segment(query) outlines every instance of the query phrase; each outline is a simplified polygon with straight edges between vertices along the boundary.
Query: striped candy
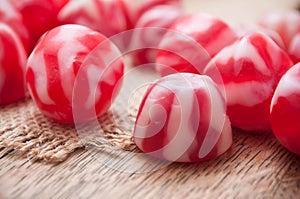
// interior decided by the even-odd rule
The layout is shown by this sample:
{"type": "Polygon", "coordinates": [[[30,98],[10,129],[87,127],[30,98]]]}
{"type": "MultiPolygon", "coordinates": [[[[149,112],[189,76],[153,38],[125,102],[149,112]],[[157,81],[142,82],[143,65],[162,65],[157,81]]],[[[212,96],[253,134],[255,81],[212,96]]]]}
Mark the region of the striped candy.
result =
{"type": "Polygon", "coordinates": [[[35,44],[42,34],[43,35],[47,31],[61,24],[57,19],[57,15],[60,10],[69,0],[42,0],[44,1],[38,0],[10,0],[21,14],[22,16],[23,22],[26,27],[29,31],[31,40],[30,46],[30,50],[32,50],[35,44]]]}
{"type": "Polygon", "coordinates": [[[289,12],[274,13],[270,13],[264,16],[263,17],[259,22],[260,25],[266,28],[272,29],[273,30],[279,33],[283,40],[286,48],[288,49],[294,36],[298,33],[300,32],[300,13],[297,11],[287,11],[289,12]]]}
{"type": "Polygon", "coordinates": [[[242,38],[233,44],[225,48],[217,54],[206,68],[204,74],[211,76],[220,86],[225,87],[227,106],[227,112],[233,125],[247,131],[265,131],[270,130],[269,110],[271,99],[278,82],[283,74],[292,66],[292,62],[287,54],[270,38],[266,35],[258,32],[253,32],[242,38]],[[218,71],[214,70],[217,66],[218,71]]]}
{"type": "Polygon", "coordinates": [[[188,72],[201,74],[204,68],[213,56],[226,46],[230,44],[237,39],[237,36],[233,30],[224,22],[212,16],[204,14],[191,14],[179,18],[171,28],[172,29],[178,32],[178,34],[170,33],[165,35],[159,47],[161,49],[158,53],[157,60],[157,69],[161,76],[163,76],[178,72],[188,72]],[[193,46],[197,45],[204,50],[195,50],[193,46]],[[179,33],[185,35],[180,37],[179,33]],[[190,62],[194,59],[193,63],[190,62]]]}
{"type": "Polygon", "coordinates": [[[30,56],[27,63],[26,78],[30,93],[38,106],[45,115],[54,120],[63,123],[85,122],[90,120],[107,110],[117,92],[119,87],[118,83],[123,74],[123,62],[120,58],[116,59],[115,57],[119,57],[118,51],[115,47],[106,37],[99,33],[85,27],[78,25],[65,25],[56,28],[50,31],[43,36],[30,56]],[[97,47],[100,43],[101,47],[97,47]]]}
{"type": "Polygon", "coordinates": [[[26,90],[25,81],[25,72],[26,60],[27,56],[24,48],[22,43],[20,39],[14,31],[8,26],[6,24],[0,23],[0,105],[8,104],[25,97],[26,90]]]}
{"type": "Polygon", "coordinates": [[[292,60],[295,64],[299,62],[300,62],[300,50],[299,52],[300,46],[300,30],[299,33],[296,34],[293,38],[289,46],[288,51],[289,54],[292,60]]]}
{"type": "Polygon", "coordinates": [[[271,38],[277,45],[283,49],[286,49],[285,45],[280,35],[275,31],[271,29],[262,27],[260,26],[252,26],[252,27],[240,25],[234,28],[238,36],[239,34],[239,37],[243,37],[246,36],[252,32],[260,32],[263,34],[265,34],[271,38]]]}
{"type": "Polygon", "coordinates": [[[123,5],[120,0],[105,0],[107,1],[99,0],[70,0],[66,5],[60,12],[58,16],[59,20],[65,23],[72,23],[77,24],[84,25],[100,32],[106,36],[109,37],[124,31],[128,29],[129,23],[126,18],[125,9],[123,5]]]}
{"type": "Polygon", "coordinates": [[[300,155],[300,125],[299,121],[300,113],[300,64],[297,64],[290,69],[282,78],[279,83],[272,100],[271,107],[271,121],[272,129],[279,142],[285,147],[289,150],[299,155],[300,155]]]}
{"type": "Polygon", "coordinates": [[[134,140],[138,147],[144,152],[150,155],[167,161],[186,162],[198,162],[214,158],[228,150],[232,143],[232,131],[230,123],[226,114],[226,105],[223,97],[212,80],[208,77],[194,74],[184,73],[177,73],[163,78],[152,84],[145,95],[140,107],[136,122],[134,133],[134,140]]]}
{"type": "Polygon", "coordinates": [[[174,7],[181,8],[182,6],[182,0],[120,0],[124,7],[126,12],[126,15],[128,19],[132,25],[133,28],[137,22],[141,17],[142,15],[152,9],[157,6],[166,5],[168,5],[174,7]]]}
{"type": "Polygon", "coordinates": [[[26,50],[29,49],[29,45],[30,41],[29,33],[23,22],[23,19],[21,14],[13,5],[11,0],[1,0],[0,3],[0,22],[3,23],[4,23],[11,27],[20,38],[26,50]]]}
{"type": "Polygon", "coordinates": [[[135,65],[139,65],[151,63],[155,63],[157,51],[158,46],[163,36],[167,31],[165,29],[169,28],[174,22],[178,18],[182,15],[182,10],[178,7],[167,5],[160,5],[153,8],[143,14],[138,21],[135,28],[139,28],[133,33],[132,40],[131,45],[132,45],[131,49],[139,49],[137,52],[132,54],[133,61],[135,65]],[[153,27],[157,28],[157,30],[150,30],[146,28],[153,27]],[[161,32],[158,28],[162,28],[161,32]],[[143,49],[138,48],[142,47],[143,49]]]}

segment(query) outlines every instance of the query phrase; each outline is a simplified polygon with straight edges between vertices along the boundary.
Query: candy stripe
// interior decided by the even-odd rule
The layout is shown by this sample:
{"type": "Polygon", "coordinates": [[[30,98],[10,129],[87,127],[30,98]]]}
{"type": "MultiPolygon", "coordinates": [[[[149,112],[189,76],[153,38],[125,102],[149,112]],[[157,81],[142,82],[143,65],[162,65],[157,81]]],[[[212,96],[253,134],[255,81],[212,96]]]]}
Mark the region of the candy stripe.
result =
{"type": "Polygon", "coordinates": [[[27,73],[27,80],[31,94],[38,105],[45,115],[59,122],[67,123],[82,122],[95,118],[100,114],[107,110],[108,106],[112,103],[113,97],[112,93],[119,91],[116,87],[117,83],[123,75],[123,62],[118,51],[108,39],[99,33],[80,25],[65,25],[56,28],[50,31],[43,36],[31,55],[28,60],[27,73]],[[94,50],[101,42],[105,41],[107,45],[101,46],[94,50]],[[74,109],[76,116],[76,121],[74,121],[73,115],[74,109]],[[68,34],[72,31],[72,35],[68,34]]]}
{"type": "Polygon", "coordinates": [[[279,142],[290,151],[299,155],[300,155],[300,150],[299,143],[300,139],[299,135],[300,127],[299,119],[300,113],[300,108],[299,104],[300,100],[300,64],[298,63],[291,68],[281,79],[273,97],[271,104],[270,119],[271,117],[271,124],[273,132],[279,142]]]}
{"type": "Polygon", "coordinates": [[[0,96],[0,104],[8,104],[20,99],[24,98],[26,90],[25,81],[25,77],[24,73],[26,62],[26,53],[24,48],[20,39],[12,29],[8,26],[4,24],[0,23],[0,45],[1,43],[0,52],[0,70],[1,75],[0,96]]]}
{"type": "Polygon", "coordinates": [[[300,30],[300,14],[296,11],[287,11],[289,12],[270,13],[263,17],[259,22],[260,25],[266,28],[268,28],[277,32],[281,37],[287,49],[290,47],[291,42],[293,38],[300,30]]]}
{"type": "MultiPolygon", "coordinates": [[[[220,137],[225,125],[227,116],[226,115],[226,105],[224,100],[221,94],[217,88],[212,86],[210,86],[214,84],[210,78],[204,76],[203,81],[204,87],[207,91],[207,100],[209,101],[211,109],[209,113],[206,113],[210,116],[208,121],[209,127],[206,134],[201,146],[198,157],[201,159],[201,158],[205,158],[213,149],[216,145],[220,137]]],[[[218,150],[223,151],[223,148],[218,150]]]]}
{"type": "Polygon", "coordinates": [[[25,50],[27,50],[29,44],[29,40],[30,40],[28,31],[24,25],[23,23],[21,14],[16,9],[10,1],[6,0],[2,0],[0,3],[0,21],[10,26],[20,38],[24,46],[25,50]]]}
{"type": "Polygon", "coordinates": [[[230,123],[226,115],[225,102],[223,97],[211,79],[207,77],[185,73],[181,74],[180,73],[168,76],[154,83],[147,92],[140,107],[134,132],[134,138],[138,147],[146,153],[155,157],[170,161],[185,162],[196,162],[213,158],[223,153],[230,147],[232,138],[231,132],[230,123]],[[219,143],[220,139],[225,140],[225,143],[219,143]],[[151,109],[151,107],[155,107],[160,104],[159,107],[151,109]],[[171,93],[175,98],[170,98],[171,93]]]}
{"type": "MultiPolygon", "coordinates": [[[[278,85],[278,87],[277,87],[272,100],[271,107],[272,108],[277,104],[279,98],[282,97],[288,98],[289,96],[294,94],[296,93],[300,93],[300,79],[298,75],[300,71],[299,66],[297,67],[293,67],[283,76],[278,85]]],[[[272,113],[272,109],[271,110],[272,113]]]]}
{"type": "Polygon", "coordinates": [[[299,52],[300,44],[300,33],[296,34],[298,35],[295,35],[289,47],[288,51],[291,56],[291,57],[294,62],[294,63],[298,63],[300,60],[300,50],[299,52]]]}
{"type": "Polygon", "coordinates": [[[32,74],[34,74],[34,82],[32,82],[35,86],[35,88],[37,96],[41,102],[42,104],[49,105],[54,105],[55,103],[50,97],[47,89],[48,81],[45,62],[42,51],[34,55],[34,60],[31,55],[29,58],[29,62],[31,63],[28,67],[31,71],[32,69],[32,74]],[[33,66],[40,66],[38,67],[31,67],[33,66]]]}
{"type": "Polygon", "coordinates": [[[94,23],[96,19],[100,17],[100,12],[98,12],[97,8],[95,5],[95,0],[78,0],[74,1],[71,1],[65,5],[58,15],[58,18],[62,21],[68,21],[68,18],[73,19],[71,18],[75,18],[74,21],[75,23],[75,20],[77,24],[83,24],[87,25],[91,28],[94,28],[94,23]],[[79,16],[84,16],[86,18],[81,17],[79,16]],[[81,13],[81,15],[78,15],[78,13],[81,13]]]}
{"type": "Polygon", "coordinates": [[[77,32],[75,30],[72,34],[75,36],[71,37],[64,32],[60,32],[57,36],[52,39],[58,41],[63,41],[63,43],[58,47],[57,52],[58,65],[61,66],[65,65],[67,67],[59,67],[59,70],[62,82],[61,82],[64,94],[68,100],[69,101],[73,100],[72,99],[72,93],[73,83],[75,78],[75,74],[68,71],[73,71],[72,68],[75,67],[79,67],[75,65],[77,64],[80,66],[83,60],[80,60],[86,57],[88,51],[90,50],[79,41],[78,40],[82,35],[87,34],[84,32],[77,32]],[[80,59],[78,59],[78,58],[80,53],[82,54],[80,59]]]}
{"type": "Polygon", "coordinates": [[[234,83],[234,82],[226,84],[225,87],[227,94],[227,104],[229,105],[233,105],[237,104],[247,106],[249,107],[254,106],[268,99],[272,94],[274,85],[272,81],[264,82],[251,81],[247,81],[247,82],[234,83]]]}
{"type": "Polygon", "coordinates": [[[213,57],[222,49],[236,40],[237,36],[233,30],[224,22],[212,16],[204,14],[192,14],[188,15],[185,15],[179,18],[170,28],[178,33],[172,32],[165,35],[162,40],[159,47],[161,50],[158,52],[157,59],[158,64],[157,69],[162,77],[171,73],[179,72],[202,73],[204,68],[210,60],[213,57]],[[163,52],[166,50],[181,54],[182,58],[175,54],[163,52]],[[173,71],[165,68],[167,67],[174,69],[173,71]]]}
{"type": "Polygon", "coordinates": [[[204,70],[204,74],[210,75],[219,85],[221,89],[225,88],[226,96],[226,101],[228,108],[228,113],[233,125],[248,131],[265,131],[270,130],[269,116],[269,110],[265,107],[270,107],[270,101],[280,78],[292,65],[292,63],[288,55],[271,39],[266,34],[259,32],[251,32],[231,45],[225,48],[217,54],[204,70]],[[219,82],[219,76],[222,76],[223,82],[219,82]],[[236,111],[239,109],[245,111],[236,111]],[[216,66],[218,70],[215,69],[216,66]]]}
{"type": "Polygon", "coordinates": [[[83,25],[98,31],[107,36],[112,36],[116,34],[126,30],[128,27],[129,22],[127,22],[125,15],[125,11],[122,6],[122,3],[118,0],[102,1],[104,0],[78,0],[74,1],[69,1],[60,12],[58,18],[65,23],[73,23],[83,25]],[[114,21],[110,24],[109,21],[114,21]],[[103,24],[107,24],[104,27],[103,24]]]}
{"type": "MultiPolygon", "coordinates": [[[[188,158],[188,154],[184,155],[185,153],[194,141],[197,133],[196,132],[198,128],[198,123],[193,122],[193,120],[199,121],[200,117],[192,113],[194,112],[193,107],[195,99],[194,92],[193,88],[189,88],[175,94],[176,99],[177,103],[173,104],[170,113],[169,118],[170,116],[169,124],[165,124],[168,126],[167,131],[167,135],[165,139],[170,140],[169,143],[162,148],[163,152],[163,156],[167,158],[171,161],[182,160],[189,161],[191,160],[183,158],[188,158]],[[179,122],[178,129],[174,131],[174,129],[170,128],[170,125],[173,125],[173,122],[179,122]]],[[[187,87],[191,87],[189,84],[187,87]]]]}

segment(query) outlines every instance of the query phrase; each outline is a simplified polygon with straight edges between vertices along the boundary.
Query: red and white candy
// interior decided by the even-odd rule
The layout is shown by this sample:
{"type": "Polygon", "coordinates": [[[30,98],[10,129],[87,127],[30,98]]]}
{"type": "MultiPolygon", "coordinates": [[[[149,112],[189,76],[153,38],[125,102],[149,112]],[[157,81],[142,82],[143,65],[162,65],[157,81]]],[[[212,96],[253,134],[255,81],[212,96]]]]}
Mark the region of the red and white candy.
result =
{"type": "Polygon", "coordinates": [[[10,0],[21,14],[22,16],[23,22],[30,34],[31,39],[30,50],[32,50],[35,44],[42,34],[43,35],[47,31],[61,24],[57,19],[57,15],[62,7],[70,0],[42,0],[44,1],[38,0],[10,0]]]}
{"type": "Polygon", "coordinates": [[[29,48],[30,39],[29,34],[29,33],[23,22],[23,18],[21,14],[13,5],[11,0],[1,0],[0,3],[0,22],[3,23],[4,23],[11,27],[20,38],[26,50],[29,48]]]}
{"type": "Polygon", "coordinates": [[[120,84],[118,84],[123,74],[123,62],[119,55],[115,46],[103,35],[88,28],[78,25],[65,25],[56,28],[48,32],[42,37],[28,60],[26,74],[26,80],[32,97],[40,109],[45,115],[54,120],[63,123],[85,122],[90,120],[99,115],[107,110],[118,91],[120,84]]]}
{"type": "Polygon", "coordinates": [[[228,150],[232,143],[232,131],[230,123],[226,114],[226,106],[224,98],[214,83],[208,76],[204,76],[187,73],[177,73],[163,78],[152,84],[145,95],[140,107],[136,122],[134,133],[134,139],[137,146],[145,153],[158,158],[169,161],[184,162],[198,162],[214,158],[228,150]]]}
{"type": "Polygon", "coordinates": [[[281,36],[275,31],[271,29],[262,27],[260,26],[247,26],[239,25],[234,28],[236,33],[239,37],[242,37],[247,36],[247,35],[252,33],[253,32],[260,32],[263,34],[265,34],[271,38],[277,45],[283,49],[287,49],[286,48],[281,36]]]}
{"type": "Polygon", "coordinates": [[[226,46],[232,43],[237,39],[237,35],[235,33],[227,24],[216,17],[204,14],[191,14],[179,18],[171,28],[179,33],[177,34],[177,35],[171,32],[165,35],[159,47],[160,49],[156,60],[158,65],[157,69],[161,76],[163,76],[178,72],[188,72],[201,74],[204,68],[210,60],[210,58],[214,56],[222,49],[226,46]],[[195,45],[199,45],[203,50],[193,50],[195,45]],[[190,64],[191,59],[197,60],[190,64]],[[184,54],[188,49],[190,52],[184,54]],[[179,36],[180,33],[186,36],[179,36]],[[183,57],[178,56],[183,55],[183,57]]]}
{"type": "Polygon", "coordinates": [[[135,64],[138,65],[151,63],[155,63],[156,58],[157,54],[157,49],[160,42],[163,36],[167,31],[167,29],[173,24],[175,20],[181,16],[183,12],[180,8],[174,6],[166,5],[162,5],[154,7],[143,14],[138,21],[135,27],[136,29],[133,34],[132,39],[131,45],[131,49],[138,49],[137,52],[132,53],[132,57],[135,64]],[[158,29],[147,29],[153,27],[158,29]]]}
{"type": "Polygon", "coordinates": [[[17,34],[8,26],[5,24],[0,23],[0,105],[8,104],[25,97],[26,90],[25,79],[25,69],[27,56],[25,50],[21,41],[17,34]]]}
{"type": "Polygon", "coordinates": [[[293,38],[289,46],[288,52],[290,56],[290,57],[294,63],[296,63],[300,62],[300,49],[299,51],[300,47],[300,30],[299,33],[296,34],[293,38]]]}
{"type": "Polygon", "coordinates": [[[227,113],[233,125],[247,131],[266,131],[271,129],[270,125],[269,112],[270,102],[278,82],[284,73],[292,66],[292,62],[287,54],[270,38],[265,34],[253,32],[237,41],[233,44],[225,48],[217,54],[206,68],[204,74],[208,75],[219,84],[218,85],[225,89],[227,105],[227,113]]]}
{"type": "Polygon", "coordinates": [[[290,46],[292,41],[296,34],[300,33],[300,13],[297,11],[289,11],[287,12],[275,13],[271,13],[264,16],[263,17],[259,22],[260,25],[266,28],[268,28],[277,32],[282,38],[286,48],[287,50],[290,46]]]}
{"type": "Polygon", "coordinates": [[[300,64],[297,64],[290,69],[282,78],[279,83],[272,100],[271,107],[271,121],[272,129],[276,137],[281,144],[289,150],[299,155],[300,155],[300,125],[299,121],[300,113],[300,64]]]}
{"type": "Polygon", "coordinates": [[[100,0],[70,0],[64,7],[60,12],[58,16],[59,20],[65,23],[71,23],[83,25],[100,32],[106,36],[109,37],[124,31],[128,29],[129,23],[126,17],[125,9],[123,5],[120,0],[104,0],[106,1],[100,0]]]}
{"type": "Polygon", "coordinates": [[[127,17],[131,24],[133,28],[137,22],[141,17],[142,15],[157,6],[159,6],[166,5],[178,8],[178,9],[182,7],[182,0],[136,0],[120,0],[123,5],[124,9],[125,7],[125,12],[127,17]]]}

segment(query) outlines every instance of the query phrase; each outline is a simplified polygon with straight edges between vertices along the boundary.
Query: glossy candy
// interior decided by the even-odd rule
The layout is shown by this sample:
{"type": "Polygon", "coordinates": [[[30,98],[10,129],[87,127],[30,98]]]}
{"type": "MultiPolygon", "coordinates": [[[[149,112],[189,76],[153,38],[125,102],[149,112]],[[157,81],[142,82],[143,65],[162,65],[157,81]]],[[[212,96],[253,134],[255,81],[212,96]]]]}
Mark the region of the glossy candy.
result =
{"type": "Polygon", "coordinates": [[[25,97],[26,90],[25,81],[26,52],[20,39],[16,33],[8,26],[5,24],[0,23],[0,105],[8,104],[25,97]]]}
{"type": "Polygon", "coordinates": [[[286,12],[276,13],[271,13],[264,16],[263,17],[259,22],[260,25],[266,28],[276,31],[282,38],[286,48],[287,49],[289,48],[292,41],[295,35],[300,32],[300,13],[297,11],[290,11],[286,12]]]}
{"type": "Polygon", "coordinates": [[[113,58],[119,56],[118,51],[115,47],[106,37],[99,33],[85,27],[78,25],[65,25],[56,28],[50,31],[43,36],[30,56],[28,60],[26,74],[26,79],[31,95],[40,109],[45,115],[54,120],[63,123],[86,122],[106,111],[117,93],[120,85],[118,83],[123,74],[123,61],[119,58],[113,60],[113,58]],[[100,43],[101,47],[97,47],[100,43]]]}
{"type": "Polygon", "coordinates": [[[270,130],[269,108],[274,91],[282,75],[292,66],[292,62],[287,54],[271,39],[265,34],[253,32],[237,41],[233,44],[225,48],[217,54],[206,68],[204,74],[211,76],[220,86],[225,87],[227,106],[227,113],[233,125],[247,131],[258,131],[258,132],[270,130]],[[219,75],[220,73],[223,81],[219,81],[219,75]],[[218,71],[214,70],[216,65],[218,71]]]}
{"type": "Polygon", "coordinates": [[[214,83],[209,77],[186,73],[178,73],[163,78],[152,84],[145,95],[140,107],[136,122],[134,133],[134,138],[135,142],[140,149],[147,154],[164,160],[180,162],[198,162],[214,158],[228,150],[232,143],[232,131],[230,123],[226,114],[226,107],[224,99],[214,83]]]}
{"type": "Polygon", "coordinates": [[[272,100],[271,107],[271,121],[272,129],[276,137],[281,144],[289,150],[299,155],[300,155],[300,125],[299,121],[300,113],[300,64],[297,64],[290,69],[282,78],[279,83],[272,100]]]}
{"type": "Polygon", "coordinates": [[[280,35],[275,31],[271,29],[266,28],[259,26],[246,26],[238,25],[240,26],[236,26],[234,29],[236,33],[239,37],[243,37],[254,32],[262,32],[260,33],[265,34],[268,36],[280,47],[285,50],[286,48],[284,43],[280,35]]]}
{"type": "Polygon", "coordinates": [[[158,6],[166,5],[171,6],[178,9],[182,7],[182,0],[136,0],[119,0],[122,2],[123,6],[125,9],[127,18],[132,26],[133,27],[135,26],[142,16],[145,13],[149,11],[155,7],[158,6]]]}
{"type": "Polygon", "coordinates": [[[13,5],[11,0],[1,0],[0,3],[0,22],[5,24],[11,27],[20,38],[26,50],[29,48],[30,38],[28,30],[25,26],[23,22],[23,18],[21,14],[13,5]]]}
{"type": "Polygon", "coordinates": [[[47,31],[61,24],[57,19],[57,15],[60,10],[69,0],[15,0],[11,0],[16,8],[21,13],[24,25],[25,25],[29,32],[31,39],[30,49],[32,50],[35,44],[42,34],[43,34],[47,31]]]}
{"type": "Polygon", "coordinates": [[[167,31],[167,30],[174,22],[178,18],[182,15],[182,10],[178,7],[167,5],[158,6],[154,7],[148,11],[143,14],[138,21],[135,27],[138,29],[133,34],[131,45],[132,45],[131,49],[139,48],[140,46],[144,48],[132,54],[132,56],[135,65],[138,65],[151,63],[155,63],[157,51],[158,46],[163,36],[167,31]],[[147,29],[154,27],[158,29],[155,31],[147,29]],[[158,28],[162,29],[160,32],[158,28]]]}
{"type": "Polygon", "coordinates": [[[288,51],[289,54],[293,62],[296,63],[300,62],[300,49],[299,51],[300,47],[300,30],[299,33],[296,34],[293,38],[289,46],[288,51]]]}
{"type": "Polygon", "coordinates": [[[66,5],[60,12],[58,16],[59,20],[65,23],[70,23],[84,25],[92,29],[96,30],[100,32],[106,36],[109,37],[124,31],[128,29],[129,23],[126,18],[125,9],[120,0],[111,0],[107,1],[99,0],[70,0],[66,5]]]}
{"type": "Polygon", "coordinates": [[[186,37],[181,37],[172,33],[165,35],[159,47],[161,49],[158,53],[157,60],[158,65],[157,69],[161,76],[163,76],[178,72],[188,72],[201,74],[204,68],[210,60],[205,58],[215,56],[221,49],[235,41],[238,37],[235,33],[227,24],[215,17],[204,14],[191,14],[179,18],[171,28],[181,34],[186,35],[186,37]],[[177,56],[183,54],[182,52],[189,50],[195,43],[205,50],[202,52],[190,50],[192,51],[186,57],[177,56]],[[193,63],[188,63],[192,56],[197,56],[197,61],[193,63]],[[172,52],[165,51],[164,49],[172,49],[172,52]],[[187,39],[189,36],[192,40],[187,39]]]}

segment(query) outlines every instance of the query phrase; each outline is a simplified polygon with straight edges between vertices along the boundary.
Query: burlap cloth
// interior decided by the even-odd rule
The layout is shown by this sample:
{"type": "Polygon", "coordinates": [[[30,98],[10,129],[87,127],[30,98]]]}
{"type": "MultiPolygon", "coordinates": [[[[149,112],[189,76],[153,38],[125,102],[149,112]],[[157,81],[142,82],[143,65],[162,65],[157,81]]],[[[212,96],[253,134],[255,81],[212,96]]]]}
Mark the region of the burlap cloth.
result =
{"type": "MultiPolygon", "coordinates": [[[[73,152],[77,149],[84,148],[84,145],[74,125],[64,125],[54,122],[43,116],[34,103],[29,97],[27,99],[11,105],[0,107],[0,149],[2,149],[2,153],[17,151],[22,157],[26,157],[33,161],[41,161],[51,163],[62,162],[73,152]]],[[[134,120],[132,116],[132,123],[122,123],[120,120],[118,123],[123,124],[123,127],[118,127],[115,123],[111,123],[111,111],[108,111],[98,119],[103,131],[98,133],[98,138],[102,144],[101,147],[115,147],[121,149],[125,149],[132,145],[134,145],[131,138],[132,132],[132,128],[134,120]],[[126,131],[121,131],[120,128],[128,130],[126,131]],[[125,124],[128,127],[124,128],[125,124]]],[[[116,115],[114,119],[118,118],[116,115]]]]}
{"type": "MultiPolygon", "coordinates": [[[[139,86],[138,78],[147,79],[147,75],[143,74],[134,74],[128,76],[124,83],[123,90],[118,98],[110,109],[104,115],[100,116],[96,127],[91,125],[81,128],[78,133],[78,127],[71,125],[63,125],[52,121],[43,115],[30,97],[16,103],[5,106],[0,106],[0,157],[5,153],[16,152],[22,157],[28,158],[33,161],[41,161],[49,163],[55,163],[65,161],[75,150],[85,148],[86,144],[91,145],[95,145],[100,148],[112,148],[118,150],[134,150],[135,146],[132,137],[134,125],[138,107],[146,88],[138,89],[134,88],[129,92],[135,91],[134,94],[127,92],[129,86],[134,87],[139,86]],[[126,97],[123,96],[125,93],[126,97]]],[[[148,76],[153,77],[153,73],[150,72],[148,76]]]]}

